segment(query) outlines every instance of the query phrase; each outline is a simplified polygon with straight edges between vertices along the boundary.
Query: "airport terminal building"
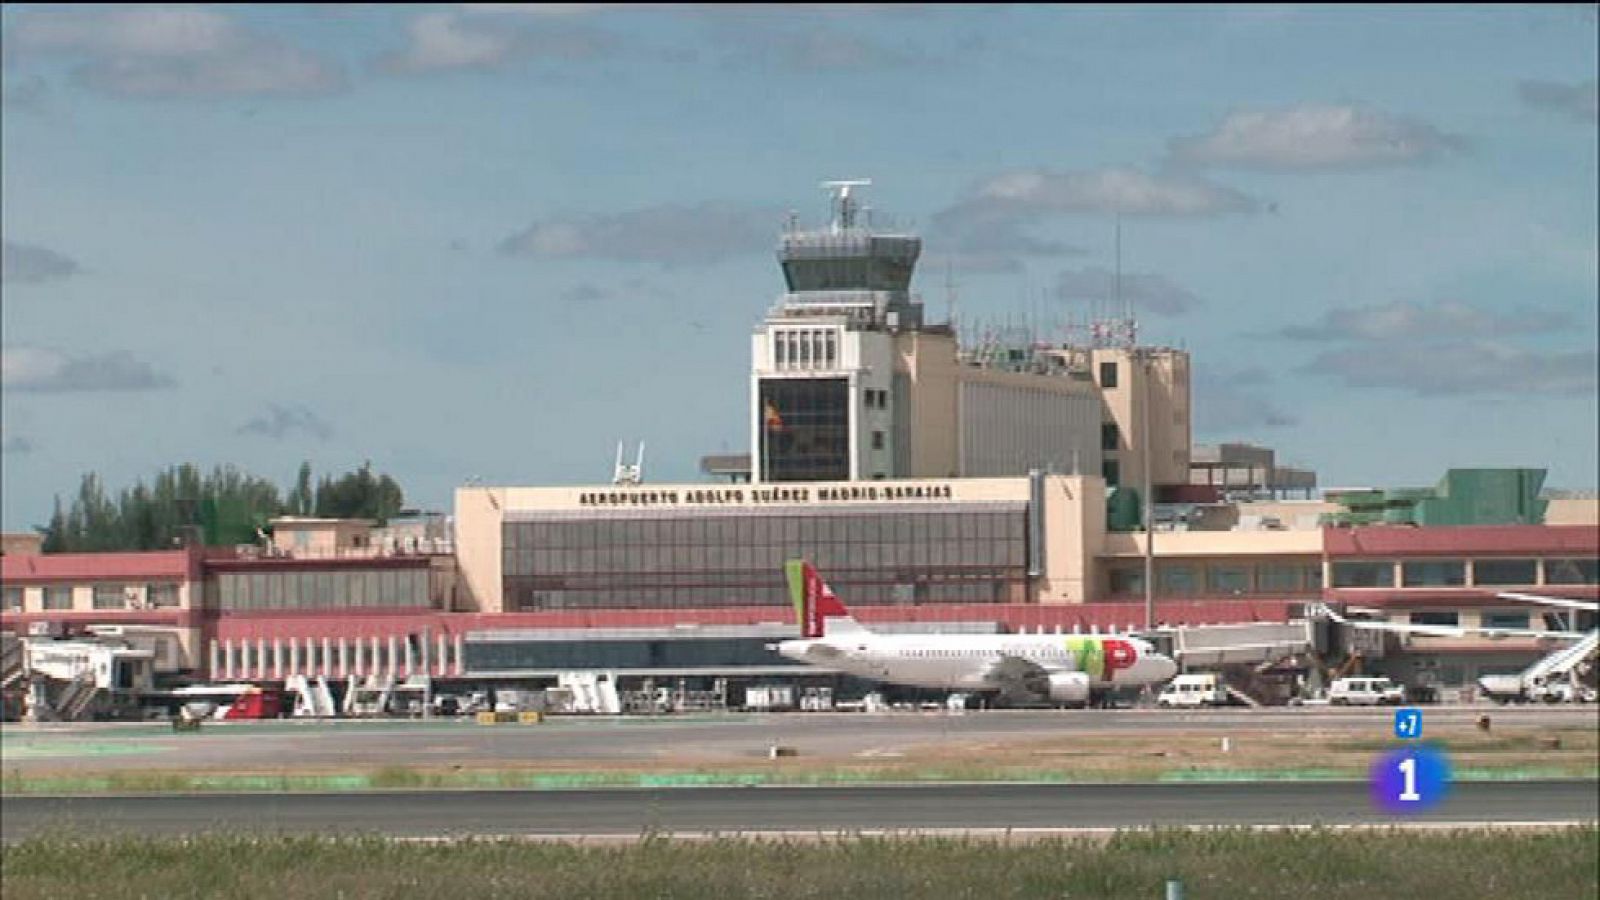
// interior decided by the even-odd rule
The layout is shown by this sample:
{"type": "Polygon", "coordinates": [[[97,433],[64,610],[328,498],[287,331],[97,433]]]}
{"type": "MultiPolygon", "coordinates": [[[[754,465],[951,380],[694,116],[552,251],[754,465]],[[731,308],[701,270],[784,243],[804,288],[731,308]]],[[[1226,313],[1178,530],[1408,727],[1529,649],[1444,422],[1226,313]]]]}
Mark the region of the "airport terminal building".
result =
{"type": "MultiPolygon", "coordinates": [[[[728,481],[653,485],[620,465],[615,483],[584,486],[467,486],[456,489],[451,517],[404,539],[374,523],[279,519],[270,546],[190,548],[153,554],[39,554],[36,542],[5,545],[3,631],[46,635],[104,626],[154,637],[158,670],[202,678],[277,680],[292,676],[546,677],[566,668],[608,668],[639,675],[750,674],[794,669],[764,645],[795,631],[781,566],[789,558],[808,557],[862,621],[884,629],[1095,631],[1182,624],[1284,623],[1315,602],[1334,602],[1400,623],[1558,625],[1495,598],[1500,591],[1529,588],[1580,599],[1600,597],[1600,502],[1593,495],[1541,500],[1539,470],[1455,470],[1433,491],[1343,491],[1312,500],[1316,473],[1279,466],[1270,450],[1233,443],[1210,451],[1192,447],[1189,355],[1178,348],[1139,346],[1132,318],[1100,321],[1081,342],[981,338],[964,346],[948,324],[930,323],[909,286],[921,239],[862,226],[847,186],[837,193],[833,222],[819,230],[788,229],[777,247],[786,289],[755,326],[749,353],[749,457],[723,457],[707,468],[728,481]],[[1146,571],[1154,610],[1146,622],[1146,571]]],[[[1469,682],[1480,669],[1538,657],[1540,641],[1419,638],[1391,648],[1446,681],[1469,682]]]]}

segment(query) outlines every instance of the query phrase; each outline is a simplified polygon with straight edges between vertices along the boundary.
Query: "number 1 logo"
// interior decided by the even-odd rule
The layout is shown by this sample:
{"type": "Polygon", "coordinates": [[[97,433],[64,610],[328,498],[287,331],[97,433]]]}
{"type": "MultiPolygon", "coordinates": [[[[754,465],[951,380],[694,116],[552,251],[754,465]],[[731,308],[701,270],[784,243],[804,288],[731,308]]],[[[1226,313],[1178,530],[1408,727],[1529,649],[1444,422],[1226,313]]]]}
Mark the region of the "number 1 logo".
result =
{"type": "Polygon", "coordinates": [[[1404,747],[1384,755],[1373,765],[1370,775],[1371,798],[1375,806],[1391,814],[1414,814],[1434,807],[1446,797],[1451,776],[1450,767],[1445,753],[1425,745],[1404,747]]]}

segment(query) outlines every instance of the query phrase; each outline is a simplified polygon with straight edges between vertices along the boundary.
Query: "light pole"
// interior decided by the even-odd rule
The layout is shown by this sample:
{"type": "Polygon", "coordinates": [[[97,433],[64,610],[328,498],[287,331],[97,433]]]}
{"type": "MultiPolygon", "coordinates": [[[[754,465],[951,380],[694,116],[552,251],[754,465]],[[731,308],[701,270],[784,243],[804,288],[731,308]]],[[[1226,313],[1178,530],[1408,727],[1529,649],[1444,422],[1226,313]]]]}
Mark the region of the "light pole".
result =
{"type": "Polygon", "coordinates": [[[1144,348],[1134,347],[1133,351],[1135,363],[1140,367],[1142,387],[1140,392],[1141,414],[1141,443],[1143,519],[1145,531],[1144,562],[1145,626],[1148,633],[1154,626],[1153,542],[1152,487],[1150,474],[1150,445],[1151,441],[1149,408],[1151,388],[1150,379],[1150,358],[1144,348]]]}

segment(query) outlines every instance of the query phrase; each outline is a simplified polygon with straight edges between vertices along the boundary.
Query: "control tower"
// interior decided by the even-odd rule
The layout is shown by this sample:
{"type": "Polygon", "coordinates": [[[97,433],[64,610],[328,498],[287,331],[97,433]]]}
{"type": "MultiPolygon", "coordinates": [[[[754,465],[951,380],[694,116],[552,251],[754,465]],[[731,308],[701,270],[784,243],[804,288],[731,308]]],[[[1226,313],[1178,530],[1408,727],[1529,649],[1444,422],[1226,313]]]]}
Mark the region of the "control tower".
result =
{"type": "Polygon", "coordinates": [[[910,282],[921,248],[921,239],[915,235],[875,233],[870,224],[870,210],[862,211],[854,192],[871,184],[870,180],[825,181],[822,186],[832,192],[832,220],[826,228],[800,231],[793,222],[780,241],[778,256],[788,288],[777,311],[786,316],[844,316],[860,328],[894,330],[920,328],[922,308],[910,295],[910,282]]]}
{"type": "Polygon", "coordinates": [[[786,288],[752,335],[750,410],[750,480],[757,483],[1020,476],[1034,470],[1102,475],[1110,485],[1186,484],[1189,449],[1187,353],[1168,349],[1134,349],[1132,330],[1114,347],[1108,332],[1089,347],[1048,344],[1035,339],[1013,346],[982,344],[963,351],[949,324],[925,322],[923,304],[909,289],[923,242],[913,234],[877,231],[857,195],[870,181],[823,181],[832,198],[831,222],[809,231],[791,220],[776,249],[786,288]]]}
{"type": "Polygon", "coordinates": [[[894,424],[895,335],[922,329],[922,305],[910,292],[911,279],[921,248],[921,238],[907,234],[880,233],[872,227],[870,211],[859,205],[858,191],[871,183],[865,179],[822,182],[832,196],[832,219],[825,227],[804,231],[792,218],[776,249],[787,288],[754,334],[751,394],[752,481],[843,481],[894,476],[894,424]]]}

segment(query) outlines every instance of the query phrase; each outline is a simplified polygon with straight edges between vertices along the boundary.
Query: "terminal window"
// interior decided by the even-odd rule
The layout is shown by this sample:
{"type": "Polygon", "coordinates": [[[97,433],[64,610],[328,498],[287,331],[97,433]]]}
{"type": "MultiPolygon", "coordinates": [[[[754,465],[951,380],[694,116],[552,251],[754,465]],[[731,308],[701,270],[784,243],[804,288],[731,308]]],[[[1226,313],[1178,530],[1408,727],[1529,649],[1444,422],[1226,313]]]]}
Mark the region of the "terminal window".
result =
{"type": "Polygon", "coordinates": [[[1394,568],[1391,562],[1334,562],[1332,566],[1333,588],[1394,587],[1394,568]]]}
{"type": "Polygon", "coordinates": [[[1481,585],[1536,585],[1536,561],[1532,559],[1481,559],[1474,561],[1474,583],[1481,585]]]}
{"type": "Polygon", "coordinates": [[[1550,584],[1600,584],[1600,560],[1592,559],[1550,559],[1545,561],[1546,582],[1550,584]]]}
{"type": "Polygon", "coordinates": [[[1445,560],[1447,561],[1407,562],[1402,565],[1403,587],[1413,587],[1463,586],[1466,582],[1464,562],[1459,560],[1445,560]]]}
{"type": "Polygon", "coordinates": [[[782,568],[784,560],[800,556],[813,560],[848,603],[866,605],[904,602],[903,586],[911,584],[916,603],[1024,602],[1027,588],[1026,504],[1006,504],[1004,508],[977,510],[949,508],[822,512],[800,511],[639,518],[605,517],[506,522],[502,539],[506,608],[536,610],[608,608],[633,609],[787,605],[789,601],[782,568]]]}
{"type": "Polygon", "coordinates": [[[1410,614],[1410,624],[1422,625],[1454,627],[1459,625],[1459,614],[1454,611],[1417,611],[1410,614]]]}
{"type": "Polygon", "coordinates": [[[68,585],[51,585],[44,588],[43,608],[47,610],[70,610],[72,606],[72,587],[68,585]]]}
{"type": "Polygon", "coordinates": [[[761,449],[763,481],[841,481],[850,479],[849,438],[849,383],[843,378],[799,379],[765,379],[760,383],[761,449]]]}

